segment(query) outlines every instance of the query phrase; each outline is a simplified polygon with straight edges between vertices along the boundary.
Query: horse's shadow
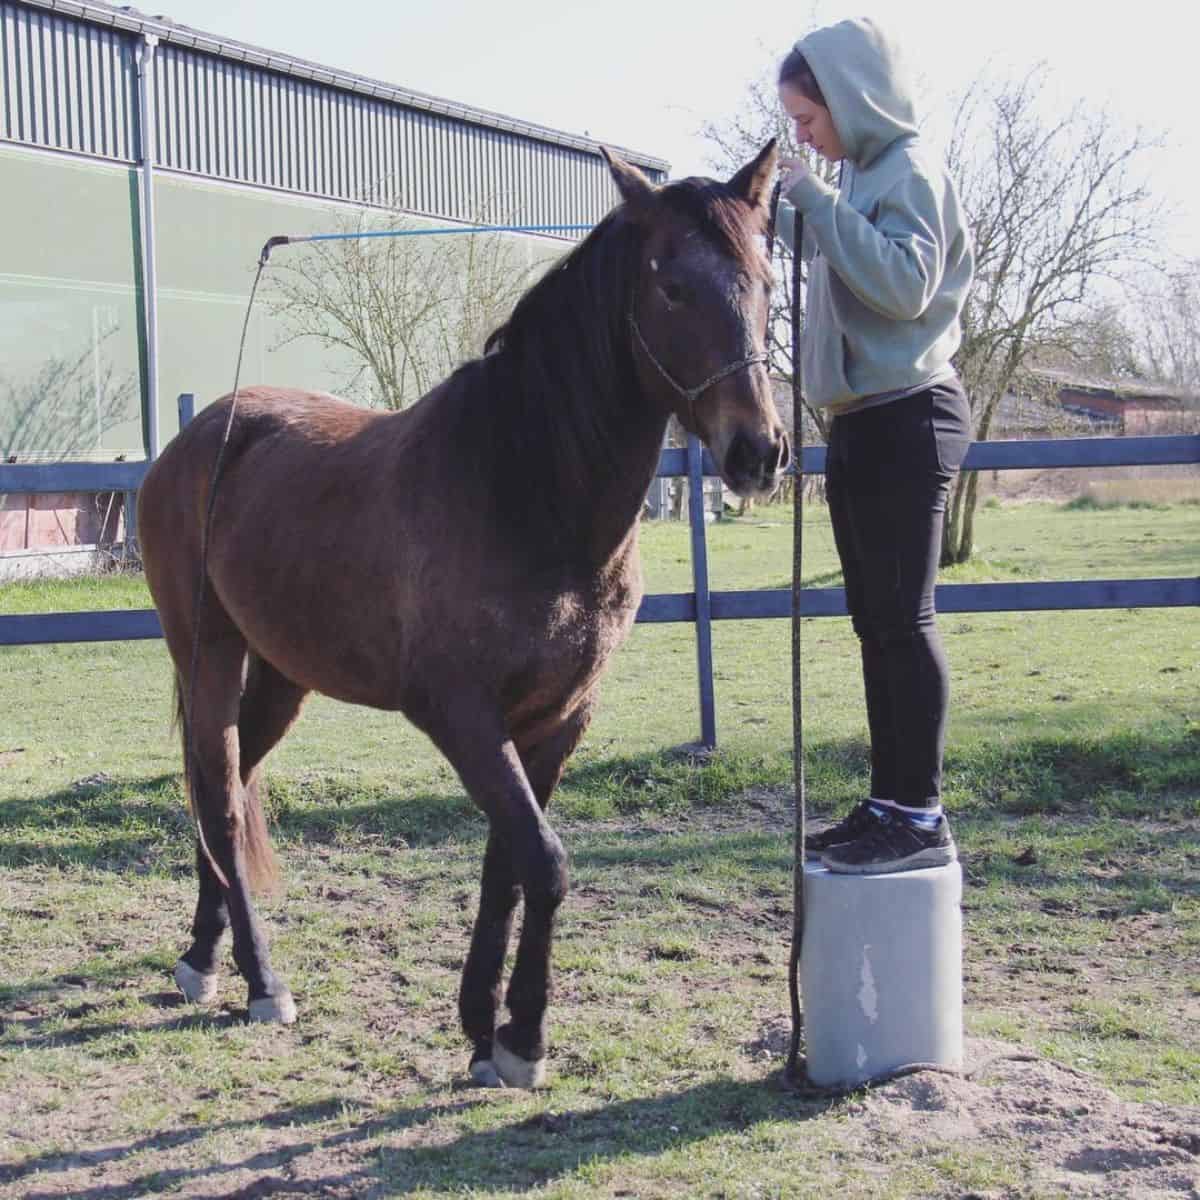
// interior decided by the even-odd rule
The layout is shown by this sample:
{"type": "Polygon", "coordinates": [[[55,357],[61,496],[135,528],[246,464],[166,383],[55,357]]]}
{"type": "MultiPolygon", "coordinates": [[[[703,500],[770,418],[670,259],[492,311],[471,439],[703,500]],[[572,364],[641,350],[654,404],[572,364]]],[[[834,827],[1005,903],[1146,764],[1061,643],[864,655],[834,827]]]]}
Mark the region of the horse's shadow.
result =
{"type": "MultiPolygon", "coordinates": [[[[0,867],[78,867],[118,874],[155,872],[179,876],[191,876],[193,827],[177,774],[154,777],[90,781],[38,795],[0,801],[0,826],[27,832],[25,838],[7,838],[0,854],[0,867]],[[86,826],[89,837],[68,841],[41,833],[86,826]]],[[[379,786],[360,787],[324,779],[315,787],[282,777],[271,813],[273,830],[281,844],[332,844],[349,830],[399,846],[437,847],[486,834],[486,822],[462,792],[416,792],[403,794],[379,786]]]]}
{"type": "MultiPolygon", "coordinates": [[[[32,1011],[25,1007],[40,994],[60,993],[65,977],[57,976],[7,989],[12,1010],[5,1014],[2,1024],[8,1046],[24,1051],[85,1045],[113,1035],[129,1034],[133,1028],[128,1021],[113,1021],[72,1025],[59,1024],[63,1018],[72,1022],[98,1011],[102,1007],[85,999],[75,1006],[67,1005],[50,1014],[32,1011]]],[[[160,991],[142,997],[142,1001],[162,1010],[180,1010],[176,1015],[156,1025],[153,1031],[159,1033],[182,1030],[222,1029],[246,1024],[245,1006],[230,1005],[217,1008],[199,1008],[189,1005],[180,991],[160,991]]]]}
{"type": "MultiPolygon", "coordinates": [[[[274,1195],[376,1193],[399,1195],[445,1188],[487,1193],[510,1192],[549,1185],[586,1163],[651,1158],[725,1132],[740,1133],[762,1121],[808,1121],[843,1100],[784,1091],[770,1079],[749,1081],[715,1080],[667,1095],[620,1101],[584,1112],[544,1112],[499,1126],[465,1132],[453,1142],[426,1146],[388,1146],[387,1140],[428,1125],[432,1127],[481,1104],[507,1103],[504,1094],[461,1091],[445,1102],[395,1108],[380,1115],[365,1114],[348,1129],[249,1155],[243,1159],[199,1166],[154,1168],[124,1182],[99,1184],[73,1193],[77,1200],[133,1200],[149,1191],[173,1190],[243,1171],[262,1172],[256,1179],[222,1195],[228,1200],[250,1200],[274,1195]],[[352,1167],[321,1175],[295,1172],[307,1156],[322,1156],[370,1138],[381,1143],[352,1167]]],[[[125,1158],[196,1143],[210,1135],[254,1129],[307,1126],[346,1116],[347,1101],[337,1096],[325,1100],[286,1107],[266,1116],[153,1134],[131,1142],[73,1154],[49,1153],[0,1167],[0,1185],[36,1176],[48,1184],[44,1191],[32,1187],[21,1194],[28,1200],[45,1200],[62,1195],[47,1178],[54,1172],[118,1162],[125,1158]]]]}

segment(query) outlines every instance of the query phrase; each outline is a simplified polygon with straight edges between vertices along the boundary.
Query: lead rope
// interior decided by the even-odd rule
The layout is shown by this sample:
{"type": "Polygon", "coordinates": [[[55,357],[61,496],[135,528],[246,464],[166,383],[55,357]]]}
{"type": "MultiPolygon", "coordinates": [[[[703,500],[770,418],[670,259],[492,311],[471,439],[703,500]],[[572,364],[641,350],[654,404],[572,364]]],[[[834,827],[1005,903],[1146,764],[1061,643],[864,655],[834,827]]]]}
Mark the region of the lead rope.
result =
{"type": "MultiPolygon", "coordinates": [[[[782,1080],[785,1087],[794,1090],[808,1088],[807,1080],[799,1073],[799,1050],[803,1023],[800,998],[799,971],[805,918],[803,884],[805,859],[806,811],[806,789],[804,763],[801,667],[801,610],[803,543],[802,492],[803,411],[801,394],[800,355],[801,310],[800,303],[801,263],[800,252],[803,230],[803,215],[796,210],[793,244],[790,316],[792,373],[793,428],[792,432],[794,483],[792,610],[792,695],[795,810],[793,884],[793,917],[788,977],[791,1018],[791,1038],[782,1080]]],[[[773,258],[781,183],[776,182],[771,198],[766,237],[767,260],[773,258]]]]}
{"type": "Polygon", "coordinates": [[[792,358],[793,443],[794,449],[792,619],[792,688],[795,807],[792,940],[789,961],[789,987],[792,1029],[784,1079],[787,1086],[798,1087],[807,1083],[799,1068],[799,1050],[803,1020],[800,1003],[799,971],[805,920],[804,881],[806,822],[806,788],[804,754],[801,631],[803,541],[803,409],[800,358],[801,310],[801,247],[803,231],[803,216],[797,209],[795,219],[790,322],[792,358]]]}
{"type": "MultiPolygon", "coordinates": [[[[794,220],[790,315],[791,358],[792,362],[791,381],[793,408],[792,436],[794,473],[793,497],[792,660],[793,756],[795,804],[793,886],[793,918],[788,973],[791,1026],[789,1050],[782,1077],[783,1086],[793,1090],[806,1089],[810,1086],[799,1067],[799,1052],[803,1022],[800,994],[799,973],[805,920],[804,879],[806,820],[806,786],[804,765],[801,618],[803,545],[803,409],[800,358],[801,309],[801,246],[803,234],[803,216],[797,209],[794,220]]],[[[767,252],[769,260],[773,254],[781,184],[777,181],[772,195],[767,232],[767,252]]]]}

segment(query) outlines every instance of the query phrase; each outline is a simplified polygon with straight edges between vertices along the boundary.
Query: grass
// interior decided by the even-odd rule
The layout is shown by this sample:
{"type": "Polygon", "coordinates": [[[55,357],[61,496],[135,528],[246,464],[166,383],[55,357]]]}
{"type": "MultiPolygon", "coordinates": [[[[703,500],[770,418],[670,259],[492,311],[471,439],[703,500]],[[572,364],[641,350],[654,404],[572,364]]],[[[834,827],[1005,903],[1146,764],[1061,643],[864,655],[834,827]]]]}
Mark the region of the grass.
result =
{"type": "MultiPolygon", "coordinates": [[[[786,1096],[767,1085],[786,1043],[786,966],[791,890],[789,629],[778,622],[720,622],[715,635],[720,753],[702,762],[674,749],[697,736],[694,645],[687,627],[640,626],[614,662],[599,714],[555,798],[556,822],[571,853],[573,886],[559,928],[551,1090],[537,1095],[464,1092],[454,992],[473,913],[484,827],[451,771],[401,719],[316,698],[270,763],[272,813],[286,873],[285,891],[262,904],[276,960],[301,1004],[301,1022],[287,1031],[243,1025],[245,995],[232,975],[213,1010],[181,1008],[168,985],[194,903],[189,820],[178,788],[178,747],[168,733],[170,676],[160,643],[15,648],[0,652],[0,1046],[0,1196],[77,1195],[106,1200],[150,1194],[517,1194],[536,1187],[548,1196],[1042,1194],[1032,1154],[950,1146],[923,1153],[858,1137],[858,1098],[823,1101],[786,1096]]],[[[1023,1044],[1085,1071],[1129,1099],[1200,1105],[1200,722],[1200,626],[1188,610],[944,617],[955,692],[947,749],[947,793],[965,862],[967,1032],[1023,1044]]],[[[980,558],[947,578],[1075,578],[1199,573],[1200,508],[1001,506],[980,511],[980,558]]],[[[828,813],[863,794],[867,768],[856,647],[844,619],[803,623],[807,763],[811,809],[828,813]]],[[[770,509],[709,529],[714,588],[788,586],[790,514],[770,509]]],[[[145,606],[144,584],[134,576],[3,587],[3,612],[145,606]]],[[[688,589],[687,530],[654,525],[644,535],[648,591],[688,589]]],[[[816,586],[838,582],[828,526],[815,508],[806,527],[806,578],[816,586]]]]}

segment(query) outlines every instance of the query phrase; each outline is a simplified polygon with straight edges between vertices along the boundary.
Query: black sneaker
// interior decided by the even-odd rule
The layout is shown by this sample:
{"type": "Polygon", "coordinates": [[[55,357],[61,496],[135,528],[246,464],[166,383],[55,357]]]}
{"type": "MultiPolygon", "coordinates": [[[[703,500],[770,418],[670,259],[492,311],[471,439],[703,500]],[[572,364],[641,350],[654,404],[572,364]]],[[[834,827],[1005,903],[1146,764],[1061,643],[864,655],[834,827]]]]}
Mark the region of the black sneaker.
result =
{"type": "Polygon", "coordinates": [[[865,875],[899,872],[946,865],[957,860],[957,851],[945,817],[941,816],[935,829],[928,831],[910,823],[901,815],[874,809],[868,828],[855,840],[832,847],[821,856],[821,863],[832,872],[865,875]]]}
{"type": "Polygon", "coordinates": [[[833,847],[853,841],[867,831],[874,819],[873,814],[868,802],[864,801],[857,804],[846,817],[825,829],[805,837],[805,857],[809,860],[818,860],[825,852],[833,847]]]}

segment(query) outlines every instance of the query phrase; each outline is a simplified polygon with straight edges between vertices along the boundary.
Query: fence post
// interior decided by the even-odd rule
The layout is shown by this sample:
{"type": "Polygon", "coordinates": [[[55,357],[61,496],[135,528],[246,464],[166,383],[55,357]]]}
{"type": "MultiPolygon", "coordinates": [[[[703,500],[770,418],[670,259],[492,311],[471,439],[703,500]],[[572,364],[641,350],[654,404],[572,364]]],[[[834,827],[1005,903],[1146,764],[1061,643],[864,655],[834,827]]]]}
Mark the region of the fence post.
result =
{"type": "Polygon", "coordinates": [[[136,516],[138,492],[134,490],[126,490],[123,495],[124,538],[123,543],[122,557],[126,562],[137,559],[139,555],[139,549],[137,543],[137,529],[136,516]]]}
{"type": "Polygon", "coordinates": [[[712,650],[711,601],[708,578],[702,462],[703,449],[698,437],[689,434],[687,444],[687,458],[689,489],[688,502],[696,615],[696,638],[701,720],[701,744],[712,750],[716,745],[715,707],[712,650]]]}

